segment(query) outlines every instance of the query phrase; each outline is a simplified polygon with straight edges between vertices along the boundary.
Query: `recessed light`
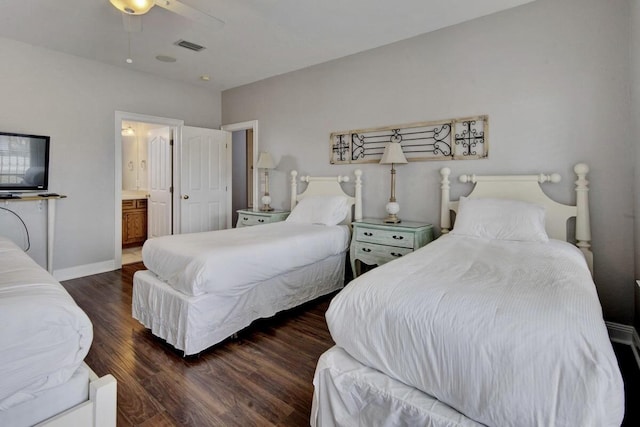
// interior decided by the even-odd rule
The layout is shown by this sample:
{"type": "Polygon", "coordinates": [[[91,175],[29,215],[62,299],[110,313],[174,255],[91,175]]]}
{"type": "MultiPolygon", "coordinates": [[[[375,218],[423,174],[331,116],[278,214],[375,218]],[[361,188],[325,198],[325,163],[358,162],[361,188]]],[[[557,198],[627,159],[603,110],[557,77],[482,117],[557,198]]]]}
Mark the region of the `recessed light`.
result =
{"type": "Polygon", "coordinates": [[[157,55],[156,58],[157,60],[162,62],[171,63],[176,62],[176,58],[170,56],[164,55],[157,55]]]}

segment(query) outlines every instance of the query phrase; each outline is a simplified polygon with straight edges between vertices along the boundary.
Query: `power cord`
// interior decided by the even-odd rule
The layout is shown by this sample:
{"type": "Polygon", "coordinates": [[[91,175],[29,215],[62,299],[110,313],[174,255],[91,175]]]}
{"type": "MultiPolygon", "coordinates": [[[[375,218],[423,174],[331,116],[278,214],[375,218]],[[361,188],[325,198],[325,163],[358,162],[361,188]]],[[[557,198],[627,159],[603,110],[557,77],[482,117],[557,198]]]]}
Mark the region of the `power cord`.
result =
{"type": "Polygon", "coordinates": [[[24,252],[27,252],[30,248],[30,238],[29,234],[28,229],[25,223],[19,215],[13,211],[7,208],[1,207],[0,208],[0,209],[8,212],[14,215],[22,224],[24,228],[26,234],[27,242],[27,246],[25,250],[24,248],[24,252]]]}

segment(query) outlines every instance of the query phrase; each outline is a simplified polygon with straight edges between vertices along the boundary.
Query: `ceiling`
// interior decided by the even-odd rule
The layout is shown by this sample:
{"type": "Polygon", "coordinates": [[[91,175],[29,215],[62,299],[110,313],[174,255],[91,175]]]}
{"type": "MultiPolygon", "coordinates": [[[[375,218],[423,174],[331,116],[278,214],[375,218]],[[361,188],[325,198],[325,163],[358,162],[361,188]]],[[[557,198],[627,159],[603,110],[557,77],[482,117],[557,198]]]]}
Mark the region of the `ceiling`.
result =
{"type": "Polygon", "coordinates": [[[142,31],[126,32],[121,13],[106,0],[1,0],[0,5],[0,36],[102,62],[219,90],[224,90],[391,43],[526,3],[533,0],[244,0],[180,0],[186,4],[224,21],[224,26],[213,28],[196,23],[159,7],[154,7],[141,19],[142,31]],[[198,53],[174,45],[180,38],[207,47],[198,53]],[[176,57],[176,62],[168,63],[156,60],[157,55],[176,57]],[[129,35],[133,63],[128,64],[124,61],[129,55],[129,35]],[[209,75],[209,81],[200,80],[201,75],[209,75]]]}

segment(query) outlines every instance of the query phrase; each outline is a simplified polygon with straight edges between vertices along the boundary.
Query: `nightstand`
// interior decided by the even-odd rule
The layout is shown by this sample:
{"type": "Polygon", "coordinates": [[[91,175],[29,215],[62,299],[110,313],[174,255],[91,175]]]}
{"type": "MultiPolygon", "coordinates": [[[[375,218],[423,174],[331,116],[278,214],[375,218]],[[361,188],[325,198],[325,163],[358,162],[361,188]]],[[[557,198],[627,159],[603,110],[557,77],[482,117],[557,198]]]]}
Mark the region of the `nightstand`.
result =
{"type": "Polygon", "coordinates": [[[276,210],[272,211],[256,211],[248,209],[244,210],[237,210],[238,216],[236,227],[237,228],[248,226],[258,225],[282,221],[286,219],[290,212],[288,211],[280,211],[276,210]]]}
{"type": "Polygon", "coordinates": [[[359,273],[359,266],[357,261],[370,265],[381,265],[414,251],[425,245],[433,240],[433,228],[431,224],[425,223],[405,221],[395,224],[386,223],[381,219],[365,219],[352,223],[353,232],[350,250],[350,258],[354,279],[359,273]]]}

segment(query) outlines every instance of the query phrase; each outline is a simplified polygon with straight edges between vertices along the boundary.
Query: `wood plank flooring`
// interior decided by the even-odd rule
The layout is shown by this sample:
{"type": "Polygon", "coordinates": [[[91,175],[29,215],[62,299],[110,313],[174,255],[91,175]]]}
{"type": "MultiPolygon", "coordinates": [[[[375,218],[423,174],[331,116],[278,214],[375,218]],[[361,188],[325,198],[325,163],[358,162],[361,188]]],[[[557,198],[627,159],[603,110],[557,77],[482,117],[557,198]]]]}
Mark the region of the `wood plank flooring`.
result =
{"type": "MultiPolygon", "coordinates": [[[[94,323],[94,341],[86,361],[98,375],[113,374],[118,381],[118,427],[139,426],[308,426],[313,389],[312,378],[318,357],[333,344],[324,317],[331,295],[270,318],[259,321],[240,333],[238,339],[226,341],[196,356],[183,358],[180,352],[156,337],[131,317],[132,274],[144,266],[140,263],[124,266],[122,270],[67,281],[62,283],[94,323]]],[[[640,374],[629,346],[614,344],[625,382],[627,406],[624,427],[640,425],[640,374]]]]}
{"type": "Polygon", "coordinates": [[[308,426],[313,389],[312,380],[318,356],[333,345],[324,317],[331,296],[325,297],[269,319],[259,321],[240,333],[238,339],[226,341],[196,356],[183,358],[181,352],[155,337],[131,316],[131,288],[133,272],[144,267],[140,263],[125,266],[122,270],[62,282],[64,286],[90,317],[94,325],[94,342],[85,362],[100,376],[111,372],[118,380],[118,426],[308,426]]]}

